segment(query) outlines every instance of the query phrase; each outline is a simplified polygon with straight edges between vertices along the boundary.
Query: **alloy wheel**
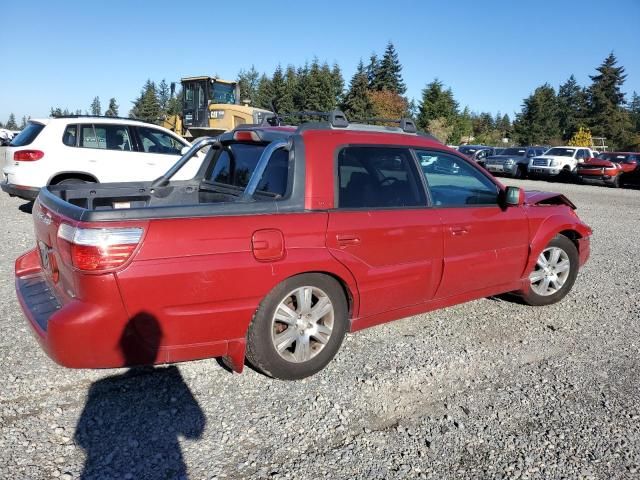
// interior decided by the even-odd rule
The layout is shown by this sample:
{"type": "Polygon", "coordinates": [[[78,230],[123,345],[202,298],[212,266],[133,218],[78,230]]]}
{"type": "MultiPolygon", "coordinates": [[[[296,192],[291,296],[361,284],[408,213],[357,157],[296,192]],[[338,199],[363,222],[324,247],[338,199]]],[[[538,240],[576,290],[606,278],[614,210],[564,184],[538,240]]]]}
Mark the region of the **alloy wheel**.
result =
{"type": "Polygon", "coordinates": [[[287,294],[278,305],[272,318],[271,339],[276,352],[284,359],[293,363],[300,363],[308,361],[313,358],[324,349],[333,331],[334,321],[334,307],[328,295],[322,290],[316,287],[304,286],[296,289],[287,294]]]}
{"type": "Polygon", "coordinates": [[[529,277],[533,291],[539,295],[544,296],[552,295],[560,290],[568,279],[571,268],[569,257],[563,249],[556,247],[548,247],[539,256],[534,270],[529,277]]]}

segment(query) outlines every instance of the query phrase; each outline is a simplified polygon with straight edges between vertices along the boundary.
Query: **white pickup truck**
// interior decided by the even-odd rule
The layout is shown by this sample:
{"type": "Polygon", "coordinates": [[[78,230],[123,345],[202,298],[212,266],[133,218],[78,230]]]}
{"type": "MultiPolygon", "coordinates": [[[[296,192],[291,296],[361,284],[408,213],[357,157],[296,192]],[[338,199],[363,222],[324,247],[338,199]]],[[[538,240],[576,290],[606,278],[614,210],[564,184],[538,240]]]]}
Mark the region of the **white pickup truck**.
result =
{"type": "Polygon", "coordinates": [[[529,176],[556,176],[560,175],[568,177],[576,172],[577,164],[583,162],[588,158],[595,157],[596,153],[588,147],[558,146],[560,147],[553,147],[546,151],[543,155],[534,157],[529,160],[528,169],[529,176]]]}

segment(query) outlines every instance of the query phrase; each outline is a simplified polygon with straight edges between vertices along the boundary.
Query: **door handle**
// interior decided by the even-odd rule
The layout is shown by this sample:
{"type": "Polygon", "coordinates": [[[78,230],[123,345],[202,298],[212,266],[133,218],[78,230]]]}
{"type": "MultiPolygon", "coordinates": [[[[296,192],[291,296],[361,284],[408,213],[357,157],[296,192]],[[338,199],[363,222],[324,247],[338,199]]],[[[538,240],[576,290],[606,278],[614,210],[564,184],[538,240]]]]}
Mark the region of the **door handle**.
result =
{"type": "Polygon", "coordinates": [[[449,228],[449,230],[453,236],[459,236],[463,235],[468,234],[471,228],[471,226],[467,225],[462,225],[460,226],[454,226],[449,228]]]}
{"type": "Polygon", "coordinates": [[[360,237],[354,234],[339,234],[335,236],[339,245],[344,247],[349,246],[360,245],[361,241],[360,237]]]}

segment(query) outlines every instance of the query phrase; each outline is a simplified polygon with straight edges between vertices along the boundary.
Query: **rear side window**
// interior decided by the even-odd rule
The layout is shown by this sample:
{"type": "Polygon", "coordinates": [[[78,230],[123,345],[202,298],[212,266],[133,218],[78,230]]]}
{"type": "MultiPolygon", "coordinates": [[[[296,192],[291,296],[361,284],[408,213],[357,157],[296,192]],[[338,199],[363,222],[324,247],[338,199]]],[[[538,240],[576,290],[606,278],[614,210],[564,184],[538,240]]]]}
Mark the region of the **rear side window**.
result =
{"type": "Polygon", "coordinates": [[[426,196],[421,182],[415,169],[415,163],[409,149],[365,146],[344,147],[338,154],[338,208],[393,208],[422,206],[426,205],[426,196]]]}
{"type": "Polygon", "coordinates": [[[71,147],[75,147],[77,143],[77,131],[78,127],[76,124],[67,126],[63,135],[63,139],[62,140],[64,145],[71,147]]]}
{"type": "Polygon", "coordinates": [[[41,123],[29,122],[27,126],[14,138],[12,140],[9,145],[16,147],[20,147],[28,145],[32,143],[43,129],[45,127],[41,123]]]}
{"type": "Polygon", "coordinates": [[[498,200],[498,189],[495,184],[479,171],[460,158],[443,152],[418,150],[416,153],[422,170],[426,178],[434,206],[453,207],[476,205],[496,205],[498,200]]]}
{"type": "Polygon", "coordinates": [[[128,127],[127,126],[111,124],[86,124],[80,126],[80,142],[79,146],[85,148],[114,150],[131,151],[131,144],[128,127]]]}

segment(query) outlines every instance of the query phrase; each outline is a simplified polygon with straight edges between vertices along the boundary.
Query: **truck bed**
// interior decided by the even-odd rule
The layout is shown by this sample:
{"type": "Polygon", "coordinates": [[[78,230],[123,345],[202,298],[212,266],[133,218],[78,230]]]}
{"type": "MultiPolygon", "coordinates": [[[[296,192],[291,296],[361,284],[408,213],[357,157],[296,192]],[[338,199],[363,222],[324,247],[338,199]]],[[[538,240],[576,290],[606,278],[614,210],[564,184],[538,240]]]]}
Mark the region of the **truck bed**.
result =
{"type": "Polygon", "coordinates": [[[55,212],[77,221],[89,222],[100,221],[116,221],[142,219],[209,216],[214,215],[233,215],[270,213],[292,211],[302,209],[301,198],[278,199],[266,196],[247,201],[239,199],[241,191],[220,185],[194,180],[172,181],[170,185],[161,187],[153,187],[151,182],[137,182],[94,184],[81,184],[50,186],[42,188],[38,197],[38,202],[55,212]]]}

